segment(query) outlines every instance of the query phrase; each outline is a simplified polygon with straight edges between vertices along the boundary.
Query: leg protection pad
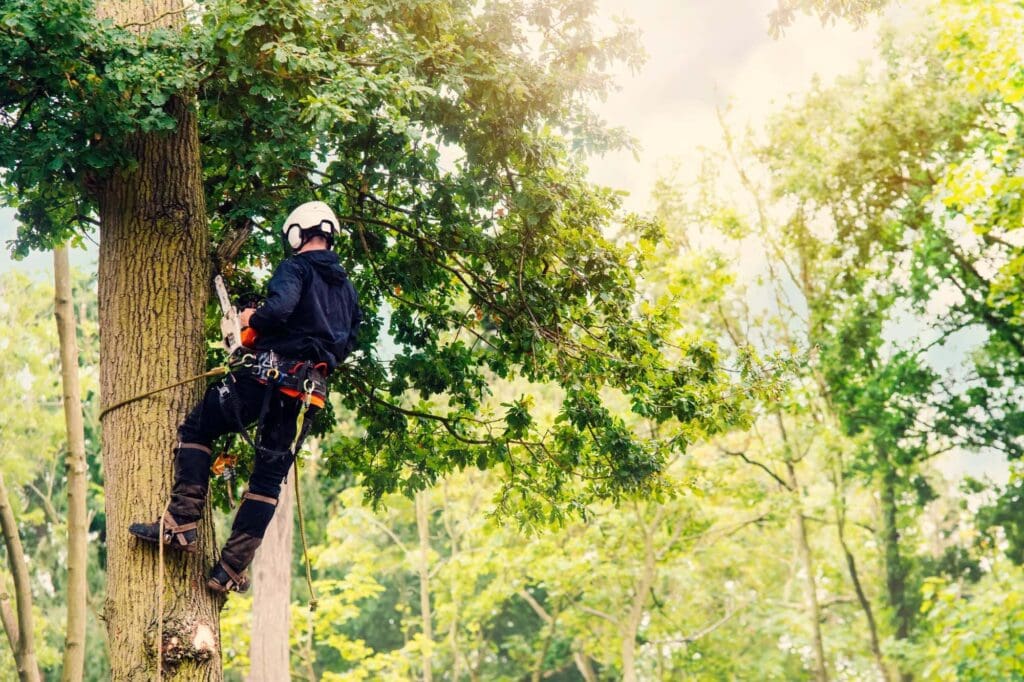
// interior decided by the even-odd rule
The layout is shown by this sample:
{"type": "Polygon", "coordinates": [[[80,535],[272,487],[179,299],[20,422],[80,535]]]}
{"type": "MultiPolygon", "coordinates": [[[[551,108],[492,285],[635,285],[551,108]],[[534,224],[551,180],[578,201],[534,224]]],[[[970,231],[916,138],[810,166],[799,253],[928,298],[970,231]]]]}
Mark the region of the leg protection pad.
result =
{"type": "Polygon", "coordinates": [[[174,463],[175,477],[169,510],[176,520],[183,523],[197,520],[202,514],[206,501],[212,453],[204,444],[188,443],[180,446],[176,449],[174,463]]]}
{"type": "Polygon", "coordinates": [[[262,538],[256,537],[243,533],[233,532],[221,552],[221,562],[240,574],[250,565],[258,548],[262,542],[262,538]]]}
{"type": "Polygon", "coordinates": [[[232,526],[232,535],[236,532],[243,533],[262,539],[276,509],[277,499],[246,491],[232,526]]]}
{"type": "Polygon", "coordinates": [[[222,551],[221,560],[238,574],[245,570],[252,561],[275,511],[277,499],[250,492],[246,492],[232,526],[232,532],[222,551]]]}
{"type": "Polygon", "coordinates": [[[197,484],[205,486],[209,478],[212,455],[212,450],[207,446],[195,443],[182,443],[175,451],[175,484],[197,484]]]}

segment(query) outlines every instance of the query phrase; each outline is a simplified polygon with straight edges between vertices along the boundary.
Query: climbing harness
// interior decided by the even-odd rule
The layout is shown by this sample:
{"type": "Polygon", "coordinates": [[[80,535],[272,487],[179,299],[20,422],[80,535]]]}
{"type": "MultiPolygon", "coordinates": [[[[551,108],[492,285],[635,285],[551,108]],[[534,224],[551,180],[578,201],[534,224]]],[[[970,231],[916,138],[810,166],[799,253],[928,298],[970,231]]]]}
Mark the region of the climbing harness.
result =
{"type": "Polygon", "coordinates": [[[326,364],[283,358],[272,351],[244,353],[231,361],[229,381],[225,383],[226,390],[220,394],[222,404],[229,409],[236,419],[238,432],[255,452],[260,452],[271,459],[295,455],[307,433],[308,426],[305,422],[305,415],[312,403],[321,408],[325,403],[327,393],[326,376],[326,364]],[[259,444],[272,397],[278,391],[292,398],[302,398],[302,404],[297,417],[296,432],[289,449],[281,451],[271,450],[259,444]],[[266,387],[262,404],[256,422],[255,433],[251,435],[242,418],[240,399],[236,392],[236,385],[240,376],[250,376],[266,387]]]}

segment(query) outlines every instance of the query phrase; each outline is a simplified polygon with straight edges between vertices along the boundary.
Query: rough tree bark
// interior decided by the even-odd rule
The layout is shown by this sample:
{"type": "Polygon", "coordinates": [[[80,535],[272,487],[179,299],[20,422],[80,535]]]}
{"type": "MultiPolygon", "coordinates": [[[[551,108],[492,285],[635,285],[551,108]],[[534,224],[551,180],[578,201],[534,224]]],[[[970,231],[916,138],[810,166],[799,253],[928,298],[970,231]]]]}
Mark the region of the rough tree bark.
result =
{"type": "MultiPolygon", "coordinates": [[[[102,233],[99,254],[100,376],[102,397],[108,404],[202,372],[204,360],[203,314],[209,291],[208,235],[195,110],[189,101],[175,96],[165,107],[179,123],[173,132],[139,135],[127,142],[137,165],[99,180],[96,192],[102,233]]],[[[163,614],[159,614],[160,584],[157,548],[141,544],[126,532],[131,522],[156,520],[164,509],[171,485],[171,453],[178,424],[203,389],[195,382],[116,409],[103,418],[103,439],[108,561],[105,618],[111,643],[110,662],[114,681],[155,679],[157,620],[162,617],[164,676],[176,680],[222,680],[219,639],[218,600],[205,589],[204,572],[213,561],[214,541],[209,509],[199,527],[200,551],[193,556],[167,552],[163,577],[163,614]]],[[[102,0],[96,9],[101,16],[142,31],[181,26],[183,8],[181,0],[102,0]]]]}
{"type": "Polygon", "coordinates": [[[283,682],[290,679],[290,650],[289,646],[294,507],[295,488],[298,484],[293,474],[289,483],[283,486],[275,514],[253,563],[253,595],[249,682],[283,682]]]}
{"type": "Polygon", "coordinates": [[[81,395],[78,368],[79,359],[68,254],[65,245],[54,249],[55,313],[60,349],[63,397],[68,447],[66,463],[68,486],[67,534],[68,538],[67,555],[68,576],[65,645],[61,682],[77,682],[83,679],[87,614],[87,549],[88,515],[86,501],[88,471],[86,459],[81,395]]]}
{"type": "Polygon", "coordinates": [[[424,641],[423,662],[423,682],[432,682],[432,663],[431,648],[433,644],[433,635],[430,596],[430,586],[429,559],[430,547],[429,524],[429,493],[426,489],[416,493],[415,504],[420,554],[419,571],[421,614],[424,641]]]}
{"type": "MultiPolygon", "coordinates": [[[[39,671],[34,648],[34,632],[30,578],[15,518],[9,500],[2,473],[0,473],[0,527],[7,550],[8,563],[13,577],[17,614],[17,637],[8,629],[8,637],[12,644],[17,643],[14,652],[20,682],[40,682],[41,678],[39,671]]],[[[3,622],[7,629],[9,615],[3,622]]]]}

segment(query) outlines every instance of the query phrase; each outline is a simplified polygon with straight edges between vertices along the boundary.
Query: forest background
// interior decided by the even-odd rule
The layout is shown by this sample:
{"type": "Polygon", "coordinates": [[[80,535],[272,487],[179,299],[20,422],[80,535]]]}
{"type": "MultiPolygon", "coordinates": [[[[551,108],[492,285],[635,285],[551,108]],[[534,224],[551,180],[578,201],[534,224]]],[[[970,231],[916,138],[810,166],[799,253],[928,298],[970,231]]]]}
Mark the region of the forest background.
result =
{"type": "MultiPolygon", "coordinates": [[[[630,412],[628,394],[608,387],[601,396],[629,430],[666,444],[658,485],[608,500],[586,495],[582,511],[547,518],[508,502],[508,466],[454,467],[426,489],[384,494],[380,508],[367,499],[365,477],[331,464],[365,428],[343,401],[335,404],[337,426],[310,442],[299,487],[306,509],[318,609],[311,613],[304,583],[283,581],[292,616],[285,657],[294,679],[664,680],[687,679],[1014,679],[1024,674],[1024,537],[1018,376],[1024,368],[1021,308],[1021,157],[1024,11],[1015,3],[947,1],[903,5],[858,27],[804,18],[783,26],[767,19],[773,3],[742,8],[751,16],[730,26],[780,29],[779,51],[755,52],[745,75],[689,113],[627,97],[596,107],[618,125],[624,106],[655,112],[631,130],[644,144],[589,158],[591,180],[630,193],[621,206],[644,214],[644,238],[632,241],[625,230],[607,235],[634,248],[643,264],[635,306],[656,308],[670,319],[669,339],[682,348],[706,341],[724,375],[771,374],[772,380],[744,402],[744,418],[666,424],[630,412]],[[799,55],[814,66],[808,70],[771,55],[799,55]],[[655,164],[668,150],[682,158],[655,164]]],[[[66,441],[51,283],[7,265],[2,276],[0,380],[11,399],[0,405],[0,465],[30,573],[38,666],[46,678],[60,675],[66,613],[66,441]]],[[[101,620],[105,597],[104,475],[100,459],[99,332],[94,265],[79,257],[74,293],[89,469],[89,585],[85,680],[110,678],[109,641],[101,620]]],[[[223,665],[227,679],[272,679],[252,670],[256,654],[285,639],[281,631],[253,630],[253,613],[284,589],[276,578],[274,595],[232,596],[222,615],[223,665]]],[[[523,404],[537,424],[555,426],[567,400],[564,387],[492,376],[482,412],[523,404]]],[[[409,352],[400,340],[383,332],[372,353],[386,363],[409,352]]],[[[7,637],[17,630],[9,575],[0,600],[7,637]]],[[[695,27],[727,10],[684,5],[695,27]]],[[[16,680],[13,647],[0,650],[0,670],[16,680]]],[[[300,552],[276,552],[292,559],[283,575],[303,575],[300,552]]],[[[651,39],[647,67],[656,70],[661,42],[651,39]]],[[[670,79],[646,87],[696,88],[690,81],[670,79]]],[[[392,324],[388,307],[380,309],[381,329],[392,324]]]]}

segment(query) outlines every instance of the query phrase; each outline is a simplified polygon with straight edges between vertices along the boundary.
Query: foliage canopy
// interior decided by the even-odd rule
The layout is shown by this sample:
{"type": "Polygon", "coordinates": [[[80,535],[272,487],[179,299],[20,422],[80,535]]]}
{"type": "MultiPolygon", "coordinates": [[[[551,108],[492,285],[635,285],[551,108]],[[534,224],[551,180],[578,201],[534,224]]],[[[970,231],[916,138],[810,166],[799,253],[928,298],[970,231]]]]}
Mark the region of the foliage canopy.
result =
{"type": "Polygon", "coordinates": [[[667,454],[695,437],[743,422],[754,366],[744,362],[742,382],[731,380],[715,345],[698,336],[667,342],[677,322],[668,310],[642,301],[642,253],[659,238],[657,224],[621,213],[618,194],[588,183],[581,153],[630,144],[622,132],[604,127],[588,105],[609,90],[608,66],[640,63],[635,31],[624,25],[605,35],[594,24],[592,4],[568,0],[468,2],[464,0],[204,2],[190,8],[180,31],[148,26],[116,26],[95,16],[93,3],[80,0],[16,0],[0,12],[1,159],[7,196],[18,208],[24,226],[13,249],[42,248],[89,231],[96,208],[91,190],[99,179],[133,164],[125,143],[140,133],[172,131],[171,101],[183,98],[199,111],[204,180],[216,261],[240,289],[252,284],[251,268],[282,256],[274,227],[294,203],[316,197],[332,204],[349,229],[339,248],[370,314],[357,359],[334,377],[363,428],[331,453],[335,470],[351,468],[363,476],[371,495],[422,488],[444,472],[470,465],[504,468],[507,487],[500,504],[553,519],[594,497],[655,489],[667,454]],[[487,403],[488,381],[517,376],[562,387],[563,406],[552,424],[539,425],[528,394],[501,406],[487,403]],[[642,439],[605,405],[608,390],[622,392],[637,415],[675,425],[673,439],[642,439]],[[399,348],[393,358],[384,358],[373,347],[387,334],[399,348]]]}

